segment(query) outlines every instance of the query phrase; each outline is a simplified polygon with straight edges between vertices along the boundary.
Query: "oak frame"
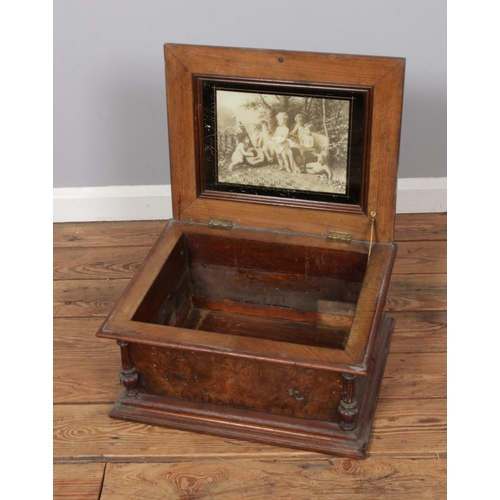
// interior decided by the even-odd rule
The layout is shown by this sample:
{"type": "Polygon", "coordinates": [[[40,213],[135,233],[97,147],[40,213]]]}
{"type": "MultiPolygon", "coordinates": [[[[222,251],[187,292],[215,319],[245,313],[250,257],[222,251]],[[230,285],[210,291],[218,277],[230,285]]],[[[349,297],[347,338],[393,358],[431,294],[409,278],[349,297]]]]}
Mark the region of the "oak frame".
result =
{"type": "Polygon", "coordinates": [[[373,240],[386,243],[393,241],[396,200],[397,177],[405,60],[400,58],[340,55],[281,51],[166,44],[164,48],[167,80],[167,107],[169,126],[170,163],[174,219],[207,223],[210,216],[231,219],[237,226],[295,231],[303,233],[324,234],[329,229],[351,233],[353,239],[365,241],[370,239],[370,213],[377,213],[373,240]],[[196,74],[218,78],[235,78],[307,85],[334,85],[338,87],[368,89],[370,93],[370,112],[367,136],[367,171],[362,188],[365,194],[362,210],[353,210],[345,205],[305,202],[292,204],[272,202],[263,198],[262,202],[242,203],[236,197],[223,199],[200,196],[199,147],[200,113],[197,101],[196,74]]]}

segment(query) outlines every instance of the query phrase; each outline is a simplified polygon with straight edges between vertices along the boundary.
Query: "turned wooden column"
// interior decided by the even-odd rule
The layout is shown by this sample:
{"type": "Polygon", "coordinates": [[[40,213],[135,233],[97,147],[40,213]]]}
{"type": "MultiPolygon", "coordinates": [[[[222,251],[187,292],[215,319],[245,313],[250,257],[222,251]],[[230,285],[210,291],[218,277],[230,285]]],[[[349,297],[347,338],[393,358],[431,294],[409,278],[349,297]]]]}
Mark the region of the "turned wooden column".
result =
{"type": "Polygon", "coordinates": [[[139,377],[138,373],[131,359],[129,347],[130,343],[122,341],[117,341],[117,343],[120,347],[121,353],[122,364],[119,375],[120,384],[126,389],[125,396],[134,396],[139,392],[136,388],[139,377]]]}
{"type": "Polygon", "coordinates": [[[350,431],[355,429],[357,425],[357,417],[359,413],[358,404],[355,395],[356,375],[342,373],[344,380],[343,396],[337,408],[337,411],[340,418],[339,426],[344,430],[350,431]]]}

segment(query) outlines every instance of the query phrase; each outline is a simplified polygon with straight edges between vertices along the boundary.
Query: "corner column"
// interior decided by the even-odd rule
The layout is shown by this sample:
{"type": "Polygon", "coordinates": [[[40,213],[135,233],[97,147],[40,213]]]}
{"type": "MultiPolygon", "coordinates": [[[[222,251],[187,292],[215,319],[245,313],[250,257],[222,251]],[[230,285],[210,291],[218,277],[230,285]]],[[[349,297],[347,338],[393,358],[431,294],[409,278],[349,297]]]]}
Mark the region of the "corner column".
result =
{"type": "Polygon", "coordinates": [[[138,373],[132,361],[129,348],[130,344],[129,342],[117,341],[117,343],[120,347],[121,352],[122,364],[119,375],[119,380],[121,384],[126,390],[124,395],[131,397],[138,394],[136,387],[138,383],[139,377],[138,373]]]}
{"type": "Polygon", "coordinates": [[[355,394],[355,389],[357,377],[355,375],[343,373],[342,376],[344,380],[343,396],[337,408],[337,411],[340,418],[339,426],[346,431],[351,431],[355,429],[357,425],[357,417],[359,413],[359,409],[355,394]]]}

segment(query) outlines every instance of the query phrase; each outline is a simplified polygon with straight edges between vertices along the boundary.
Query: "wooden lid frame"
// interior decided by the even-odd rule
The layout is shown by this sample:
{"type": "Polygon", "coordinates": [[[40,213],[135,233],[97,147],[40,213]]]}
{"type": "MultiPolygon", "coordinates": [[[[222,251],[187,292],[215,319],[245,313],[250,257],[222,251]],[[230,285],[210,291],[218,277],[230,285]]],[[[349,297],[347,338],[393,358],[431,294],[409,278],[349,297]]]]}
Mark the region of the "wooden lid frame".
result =
{"type": "Polygon", "coordinates": [[[231,219],[235,226],[326,235],[328,230],[350,233],[353,240],[369,241],[371,234],[371,213],[376,212],[376,222],[373,229],[373,241],[388,243],[393,241],[396,200],[397,177],[405,63],[404,58],[340,55],[330,54],[166,44],[165,49],[167,100],[173,216],[178,220],[208,223],[210,217],[231,219]],[[271,83],[297,89],[318,86],[366,90],[368,97],[362,184],[363,195],[359,207],[314,201],[301,201],[254,196],[207,196],[203,191],[203,129],[198,80],[200,76],[208,78],[271,83]]]}

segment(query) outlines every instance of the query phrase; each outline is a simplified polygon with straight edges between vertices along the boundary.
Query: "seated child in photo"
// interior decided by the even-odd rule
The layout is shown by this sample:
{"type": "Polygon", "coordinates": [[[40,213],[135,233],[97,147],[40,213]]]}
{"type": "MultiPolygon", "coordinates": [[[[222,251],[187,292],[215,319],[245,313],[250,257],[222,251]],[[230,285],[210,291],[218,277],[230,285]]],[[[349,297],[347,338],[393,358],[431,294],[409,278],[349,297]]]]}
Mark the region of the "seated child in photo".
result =
{"type": "Polygon", "coordinates": [[[265,157],[267,161],[271,161],[275,155],[273,144],[273,139],[270,133],[269,126],[267,121],[260,121],[260,131],[256,138],[256,147],[262,149],[264,153],[265,157]]]}
{"type": "Polygon", "coordinates": [[[312,134],[312,123],[308,123],[304,125],[304,132],[300,140],[300,145],[308,149],[313,149],[315,144],[315,142],[314,138],[312,134]]]}
{"type": "Polygon", "coordinates": [[[228,167],[229,171],[232,171],[233,167],[237,165],[245,163],[245,159],[254,156],[254,151],[249,149],[251,148],[250,138],[247,135],[243,137],[238,137],[239,142],[234,151],[231,158],[231,162],[228,167]]]}
{"type": "Polygon", "coordinates": [[[299,144],[301,143],[302,137],[303,136],[305,132],[305,128],[304,124],[305,120],[305,116],[300,113],[295,116],[295,125],[293,129],[290,134],[292,136],[297,137],[299,144]]]}

